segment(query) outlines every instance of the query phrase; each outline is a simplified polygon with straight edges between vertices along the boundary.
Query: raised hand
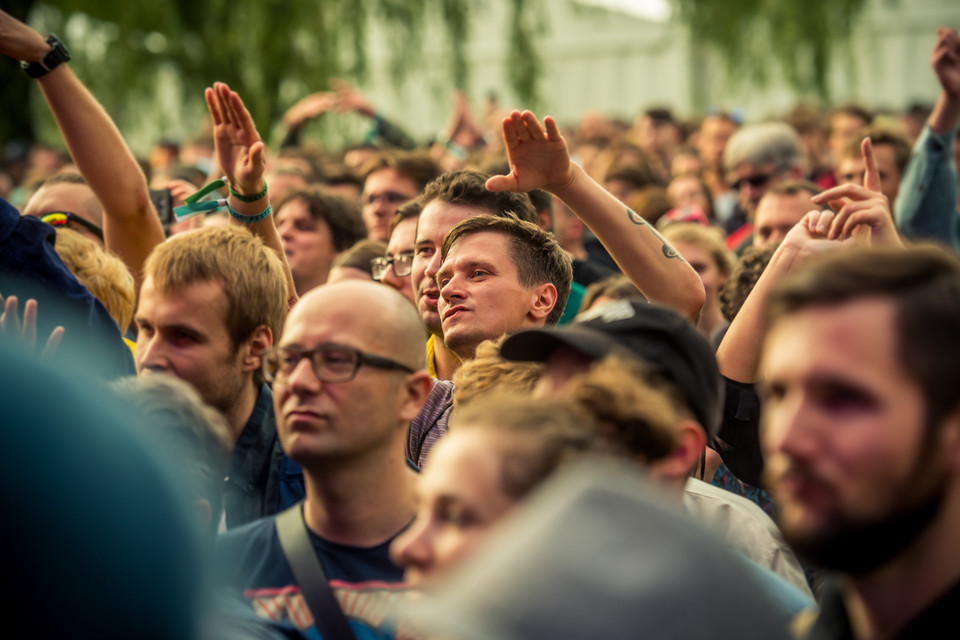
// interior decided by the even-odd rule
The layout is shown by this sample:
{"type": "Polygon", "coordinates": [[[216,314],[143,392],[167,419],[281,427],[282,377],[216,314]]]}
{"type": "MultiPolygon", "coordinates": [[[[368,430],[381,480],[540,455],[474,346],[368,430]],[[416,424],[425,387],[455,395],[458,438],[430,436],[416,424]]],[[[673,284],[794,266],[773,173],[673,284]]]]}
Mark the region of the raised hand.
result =
{"type": "Polygon", "coordinates": [[[938,40],[931,57],[931,64],[943,90],[953,98],[960,99],[960,36],[955,30],[941,27],[938,31],[938,40]]]}
{"type": "Polygon", "coordinates": [[[205,98],[213,123],[213,134],[219,165],[233,188],[242,194],[249,195],[258,193],[263,187],[263,175],[265,167],[265,147],[250,115],[239,95],[231,90],[226,84],[217,82],[212,88],[205,89],[205,98]]]}
{"type": "MultiPolygon", "coordinates": [[[[24,312],[22,325],[19,317],[18,300],[17,296],[8,296],[5,301],[0,295],[0,306],[3,310],[0,314],[0,335],[18,342],[31,352],[35,349],[37,337],[37,302],[33,299],[29,299],[24,306],[24,312]]],[[[65,332],[63,326],[58,326],[51,333],[42,352],[40,357],[51,357],[57,349],[65,332]]]]}
{"type": "Polygon", "coordinates": [[[330,84],[336,93],[338,110],[345,112],[355,112],[368,117],[375,117],[376,110],[363,93],[358,89],[352,85],[342,80],[336,79],[332,79],[330,84]]]}
{"type": "Polygon", "coordinates": [[[813,201],[818,204],[829,202],[836,211],[835,215],[831,212],[822,212],[817,221],[817,230],[825,234],[830,239],[845,239],[853,237],[858,228],[870,229],[867,237],[870,246],[903,246],[893,218],[888,200],[882,193],[878,167],[870,139],[865,137],[860,147],[865,166],[863,186],[852,184],[841,185],[823,192],[814,197],[813,201]]]}
{"type": "Polygon", "coordinates": [[[339,104],[339,100],[337,94],[333,92],[315,92],[301,99],[286,111],[283,118],[287,127],[295,127],[337,108],[339,104]]]}
{"type": "Polygon", "coordinates": [[[506,176],[493,176],[486,182],[486,189],[493,191],[527,192],[539,188],[550,190],[567,185],[573,180],[573,168],[566,143],[552,117],[544,117],[543,127],[531,111],[520,112],[515,110],[501,122],[511,172],[506,176]]]}

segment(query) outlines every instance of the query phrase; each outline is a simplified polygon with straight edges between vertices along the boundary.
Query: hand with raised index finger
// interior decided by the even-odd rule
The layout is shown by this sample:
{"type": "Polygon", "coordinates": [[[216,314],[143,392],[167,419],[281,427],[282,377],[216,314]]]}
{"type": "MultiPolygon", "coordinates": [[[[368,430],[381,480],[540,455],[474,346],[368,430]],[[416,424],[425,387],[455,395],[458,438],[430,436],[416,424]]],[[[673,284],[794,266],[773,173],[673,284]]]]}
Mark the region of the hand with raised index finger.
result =
{"type": "Polygon", "coordinates": [[[861,151],[865,167],[863,185],[849,184],[841,185],[822,192],[812,199],[817,204],[828,202],[837,210],[827,234],[830,239],[846,239],[852,237],[858,228],[869,228],[869,243],[874,246],[904,246],[895,225],[887,197],[882,193],[878,166],[870,138],[865,138],[861,144],[861,151]]]}
{"type": "Polygon", "coordinates": [[[515,110],[502,121],[503,136],[508,155],[510,173],[506,176],[493,176],[487,181],[486,188],[492,191],[503,191],[526,192],[536,189],[552,190],[567,184],[573,179],[573,169],[566,143],[552,117],[544,117],[543,127],[531,111],[520,112],[515,110]]]}
{"type": "Polygon", "coordinates": [[[224,83],[216,82],[213,87],[205,89],[205,97],[213,124],[213,133],[217,156],[221,168],[234,190],[247,195],[257,193],[262,189],[265,164],[265,147],[249,113],[240,97],[224,83]]]}

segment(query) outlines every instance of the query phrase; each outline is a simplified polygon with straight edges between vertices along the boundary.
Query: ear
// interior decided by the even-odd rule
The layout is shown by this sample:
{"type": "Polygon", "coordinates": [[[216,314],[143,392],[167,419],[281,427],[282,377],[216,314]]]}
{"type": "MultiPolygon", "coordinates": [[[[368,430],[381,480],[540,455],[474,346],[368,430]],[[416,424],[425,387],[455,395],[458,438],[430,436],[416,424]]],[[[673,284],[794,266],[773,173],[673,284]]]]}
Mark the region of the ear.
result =
{"type": "Polygon", "coordinates": [[[273,340],[272,331],[265,325],[260,325],[254,331],[251,337],[241,345],[243,372],[253,372],[261,366],[260,354],[273,346],[273,340]]]}
{"type": "Polygon", "coordinates": [[[652,464],[651,471],[657,476],[665,480],[685,482],[688,477],[698,464],[706,444],[706,436],[700,424],[691,418],[681,419],[677,426],[677,444],[672,454],[652,464]]]}
{"type": "Polygon", "coordinates": [[[421,370],[409,375],[404,382],[401,393],[403,394],[399,418],[405,425],[416,417],[425,403],[433,387],[433,380],[426,371],[421,370]]]}
{"type": "Polygon", "coordinates": [[[532,295],[535,296],[530,309],[527,315],[529,319],[537,321],[545,321],[557,303],[558,297],[558,293],[556,287],[551,283],[545,283],[532,288],[532,295]]]}

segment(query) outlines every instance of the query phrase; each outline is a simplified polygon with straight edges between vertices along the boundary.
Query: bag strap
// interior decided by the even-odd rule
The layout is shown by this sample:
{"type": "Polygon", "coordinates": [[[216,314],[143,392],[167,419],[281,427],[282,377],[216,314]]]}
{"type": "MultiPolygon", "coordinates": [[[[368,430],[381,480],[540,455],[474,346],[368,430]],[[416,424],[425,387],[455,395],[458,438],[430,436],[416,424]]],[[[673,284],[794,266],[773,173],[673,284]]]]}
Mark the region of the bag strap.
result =
{"type": "Polygon", "coordinates": [[[323,640],[356,640],[346,617],[337,601],[311,542],[303,516],[303,503],[301,502],[276,515],[275,521],[276,528],[281,546],[307,606],[313,616],[315,625],[322,635],[323,640]]]}

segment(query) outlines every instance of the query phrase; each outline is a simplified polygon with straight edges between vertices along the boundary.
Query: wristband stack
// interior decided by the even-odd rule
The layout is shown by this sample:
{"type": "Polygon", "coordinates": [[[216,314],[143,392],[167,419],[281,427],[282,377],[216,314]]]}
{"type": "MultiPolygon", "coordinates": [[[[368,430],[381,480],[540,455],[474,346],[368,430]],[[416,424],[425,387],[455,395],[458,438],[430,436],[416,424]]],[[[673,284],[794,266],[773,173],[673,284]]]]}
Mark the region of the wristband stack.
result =
{"type": "MultiPolygon", "coordinates": [[[[271,213],[271,208],[268,202],[266,209],[256,214],[246,215],[238,212],[228,205],[227,208],[231,216],[239,222],[247,224],[252,224],[260,221],[268,217],[271,213]]],[[[248,195],[239,193],[230,186],[228,188],[231,196],[243,202],[250,203],[260,200],[266,197],[267,193],[267,187],[265,182],[262,191],[257,194],[248,195]]]]}

